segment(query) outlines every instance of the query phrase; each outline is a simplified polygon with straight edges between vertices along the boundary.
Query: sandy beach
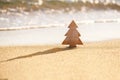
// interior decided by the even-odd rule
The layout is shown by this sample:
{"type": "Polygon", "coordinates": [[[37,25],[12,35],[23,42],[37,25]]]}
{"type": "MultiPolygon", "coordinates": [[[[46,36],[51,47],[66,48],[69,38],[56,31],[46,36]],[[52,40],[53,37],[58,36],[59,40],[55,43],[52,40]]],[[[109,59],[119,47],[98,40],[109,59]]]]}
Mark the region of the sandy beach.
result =
{"type": "MultiPolygon", "coordinates": [[[[56,0],[43,0],[43,4],[43,5],[37,7],[34,2],[35,0],[6,0],[0,1],[0,6],[3,6],[4,9],[0,8],[0,80],[120,80],[120,5],[118,0],[82,0],[79,2],[75,2],[79,0],[70,0],[76,3],[63,2],[59,2],[56,0]],[[73,47],[77,43],[82,43],[85,45],[80,45],[75,48],[68,48],[68,45],[64,45],[60,44],[67,38],[67,43],[70,42],[73,47]],[[73,19],[76,24],[72,25],[72,26],[77,28],[72,28],[73,32],[69,34],[68,31],[70,32],[70,23],[73,19]],[[27,8],[21,6],[17,4],[21,4],[27,8]],[[36,7],[32,6],[33,2],[36,7]],[[35,9],[39,7],[39,10],[35,9]],[[79,41],[78,36],[80,39],[79,41]]],[[[71,1],[69,0],[60,0],[63,1],[71,1]]],[[[41,2],[42,0],[36,0],[41,2]]]]}
{"type": "Polygon", "coordinates": [[[85,44],[74,49],[70,49],[66,48],[68,46],[57,45],[56,43],[56,45],[30,46],[18,46],[0,47],[0,80],[120,80],[120,40],[112,40],[108,41],[94,42],[83,43],[85,44]]]}

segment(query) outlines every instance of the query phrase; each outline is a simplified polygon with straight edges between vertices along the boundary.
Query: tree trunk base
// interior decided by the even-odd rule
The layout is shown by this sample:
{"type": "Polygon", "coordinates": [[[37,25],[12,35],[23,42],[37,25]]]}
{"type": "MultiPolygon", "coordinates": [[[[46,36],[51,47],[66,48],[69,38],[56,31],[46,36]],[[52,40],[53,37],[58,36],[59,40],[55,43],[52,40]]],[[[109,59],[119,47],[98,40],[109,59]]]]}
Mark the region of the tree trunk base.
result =
{"type": "Polygon", "coordinates": [[[69,48],[76,48],[78,46],[74,45],[69,45],[69,48]]]}

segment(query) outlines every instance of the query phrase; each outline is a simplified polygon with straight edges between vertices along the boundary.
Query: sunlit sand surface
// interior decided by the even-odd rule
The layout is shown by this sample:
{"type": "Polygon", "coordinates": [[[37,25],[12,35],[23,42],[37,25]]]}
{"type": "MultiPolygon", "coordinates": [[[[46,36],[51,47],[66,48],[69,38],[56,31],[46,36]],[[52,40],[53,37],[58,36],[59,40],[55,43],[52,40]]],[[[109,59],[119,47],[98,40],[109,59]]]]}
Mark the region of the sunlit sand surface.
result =
{"type": "Polygon", "coordinates": [[[81,46],[81,45],[76,48],[72,49],[66,48],[66,46],[58,45],[56,43],[56,45],[32,46],[16,46],[4,47],[0,47],[0,80],[2,79],[15,80],[120,80],[120,40],[112,40],[110,41],[95,42],[87,43],[83,43],[85,44],[81,46]]]}

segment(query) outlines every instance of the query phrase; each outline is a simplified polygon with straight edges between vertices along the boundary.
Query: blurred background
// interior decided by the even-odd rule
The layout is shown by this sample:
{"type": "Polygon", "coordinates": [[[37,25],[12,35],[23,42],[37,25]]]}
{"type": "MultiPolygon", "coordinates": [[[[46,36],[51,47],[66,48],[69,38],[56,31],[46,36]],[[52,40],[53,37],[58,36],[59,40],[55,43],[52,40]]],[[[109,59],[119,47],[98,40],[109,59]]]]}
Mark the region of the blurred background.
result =
{"type": "Polygon", "coordinates": [[[23,45],[28,44],[26,45],[33,44],[53,44],[51,43],[61,44],[65,37],[64,34],[67,32],[68,28],[67,28],[71,21],[74,20],[77,24],[79,28],[78,29],[81,35],[83,35],[79,38],[84,42],[93,41],[98,41],[115,39],[119,39],[120,37],[120,1],[118,0],[0,0],[0,45],[23,45]]]}
{"type": "Polygon", "coordinates": [[[120,0],[0,0],[0,29],[7,28],[12,28],[35,27],[51,27],[62,26],[66,26],[68,23],[69,22],[74,19],[79,24],[97,23],[115,22],[119,23],[120,21],[120,0]]]}

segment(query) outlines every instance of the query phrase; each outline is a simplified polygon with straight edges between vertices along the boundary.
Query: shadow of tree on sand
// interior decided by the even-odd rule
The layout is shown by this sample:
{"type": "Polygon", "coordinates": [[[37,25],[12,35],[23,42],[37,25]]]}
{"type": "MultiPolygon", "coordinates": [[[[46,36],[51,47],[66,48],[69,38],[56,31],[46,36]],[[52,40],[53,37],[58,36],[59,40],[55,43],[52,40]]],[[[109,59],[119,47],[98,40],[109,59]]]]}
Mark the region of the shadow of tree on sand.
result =
{"type": "Polygon", "coordinates": [[[13,58],[7,60],[1,61],[0,62],[6,62],[18,59],[28,58],[36,56],[49,54],[63,51],[71,49],[69,48],[53,48],[42,52],[38,52],[26,55],[20,56],[13,58]]]}

